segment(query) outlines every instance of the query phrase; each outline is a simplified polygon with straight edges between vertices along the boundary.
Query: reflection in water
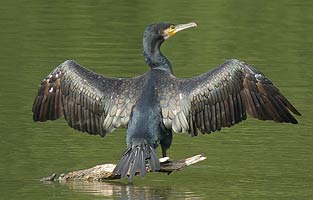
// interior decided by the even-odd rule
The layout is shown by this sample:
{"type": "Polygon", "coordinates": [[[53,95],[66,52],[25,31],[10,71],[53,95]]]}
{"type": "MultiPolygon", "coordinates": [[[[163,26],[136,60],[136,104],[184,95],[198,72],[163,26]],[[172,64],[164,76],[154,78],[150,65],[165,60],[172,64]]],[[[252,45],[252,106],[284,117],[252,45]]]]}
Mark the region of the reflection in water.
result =
{"type": "Polygon", "coordinates": [[[185,199],[194,198],[196,197],[193,192],[187,191],[178,191],[169,186],[160,186],[154,187],[140,186],[136,186],[131,184],[127,184],[115,182],[116,183],[102,182],[97,182],[72,181],[68,182],[63,182],[60,184],[64,185],[77,192],[82,192],[92,194],[97,196],[110,197],[117,197],[123,199],[168,199],[170,195],[176,197],[180,196],[180,198],[185,199]],[[172,194],[176,192],[178,194],[172,194]]]}

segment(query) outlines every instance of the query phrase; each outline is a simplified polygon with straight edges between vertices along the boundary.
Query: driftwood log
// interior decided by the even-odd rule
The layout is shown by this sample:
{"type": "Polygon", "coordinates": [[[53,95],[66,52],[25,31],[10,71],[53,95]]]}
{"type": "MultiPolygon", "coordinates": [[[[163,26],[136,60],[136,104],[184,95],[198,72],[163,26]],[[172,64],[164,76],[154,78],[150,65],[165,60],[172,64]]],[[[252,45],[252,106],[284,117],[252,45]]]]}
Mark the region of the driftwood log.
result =
{"type": "MultiPolygon", "coordinates": [[[[91,168],[74,171],[63,174],[60,174],[59,176],[55,173],[47,177],[42,178],[41,181],[70,181],[74,180],[91,181],[102,181],[107,180],[118,179],[121,177],[116,175],[112,174],[113,171],[116,165],[117,164],[100,164],[102,165],[97,165],[91,168]]],[[[197,163],[206,159],[207,158],[200,154],[188,158],[176,161],[167,160],[165,162],[160,159],[160,164],[161,168],[158,172],[167,173],[169,174],[173,172],[178,171],[182,169],[187,166],[197,163]]],[[[147,170],[148,172],[152,172],[148,169],[147,170]]]]}

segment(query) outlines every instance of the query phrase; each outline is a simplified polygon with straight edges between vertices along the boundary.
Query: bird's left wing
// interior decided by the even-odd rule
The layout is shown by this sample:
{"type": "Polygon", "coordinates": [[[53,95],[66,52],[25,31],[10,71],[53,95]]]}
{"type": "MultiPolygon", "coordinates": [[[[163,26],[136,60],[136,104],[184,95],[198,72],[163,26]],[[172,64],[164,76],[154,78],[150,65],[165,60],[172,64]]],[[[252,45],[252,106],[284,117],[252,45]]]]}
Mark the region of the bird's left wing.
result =
{"type": "Polygon", "coordinates": [[[199,76],[187,79],[177,79],[173,76],[164,83],[167,86],[160,88],[160,101],[164,126],[169,129],[173,129],[176,132],[184,132],[188,131],[191,135],[197,135],[198,128],[203,133],[208,133],[221,130],[222,127],[229,127],[246,119],[247,113],[256,118],[263,120],[272,120],[278,122],[297,123],[297,120],[292,116],[291,112],[297,115],[301,115],[292,104],[287,100],[264,74],[245,63],[232,58],[220,66],[210,71],[199,76]]]}
{"type": "Polygon", "coordinates": [[[56,68],[44,79],[39,87],[36,97],[33,104],[33,121],[39,121],[54,120],[60,118],[63,114],[69,126],[77,130],[91,134],[99,134],[103,137],[107,132],[111,132],[116,128],[122,125],[126,126],[130,118],[132,110],[141,92],[144,76],[140,76],[132,78],[115,78],[105,77],[95,73],[81,66],[75,62],[69,60],[61,64],[56,68]]]}

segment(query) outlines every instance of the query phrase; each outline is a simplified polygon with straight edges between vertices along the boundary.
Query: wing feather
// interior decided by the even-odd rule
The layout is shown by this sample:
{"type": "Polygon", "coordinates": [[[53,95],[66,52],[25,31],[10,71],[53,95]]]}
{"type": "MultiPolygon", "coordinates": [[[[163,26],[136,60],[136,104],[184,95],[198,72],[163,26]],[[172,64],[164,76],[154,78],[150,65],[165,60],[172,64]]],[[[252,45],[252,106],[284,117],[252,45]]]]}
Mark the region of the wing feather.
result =
{"type": "Polygon", "coordinates": [[[91,134],[99,134],[103,136],[108,132],[112,131],[116,128],[122,125],[127,126],[133,107],[138,99],[142,89],[142,84],[143,76],[132,78],[111,78],[102,76],[88,70],[73,61],[66,61],[55,69],[44,79],[39,87],[38,92],[33,104],[33,117],[34,121],[44,121],[57,119],[64,115],[68,125],[75,129],[83,132],[87,132],[91,134]]]}
{"type": "Polygon", "coordinates": [[[199,76],[187,79],[177,79],[173,77],[166,80],[168,88],[160,91],[160,99],[163,121],[166,128],[171,128],[176,132],[187,130],[192,136],[196,136],[198,128],[203,133],[208,133],[221,130],[221,128],[232,126],[246,119],[248,114],[261,120],[272,120],[278,122],[297,123],[297,121],[291,113],[297,115],[301,115],[297,110],[279,91],[265,75],[251,66],[245,63],[235,59],[231,59],[213,70],[199,76]],[[179,124],[176,116],[179,116],[179,124]]]}

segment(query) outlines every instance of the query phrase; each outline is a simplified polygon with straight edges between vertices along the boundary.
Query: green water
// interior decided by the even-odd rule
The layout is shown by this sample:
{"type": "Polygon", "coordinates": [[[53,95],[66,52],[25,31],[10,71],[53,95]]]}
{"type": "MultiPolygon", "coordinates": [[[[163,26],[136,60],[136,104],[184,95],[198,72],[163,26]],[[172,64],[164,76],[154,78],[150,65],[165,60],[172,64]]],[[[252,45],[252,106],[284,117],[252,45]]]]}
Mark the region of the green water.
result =
{"type": "Polygon", "coordinates": [[[264,1],[239,0],[157,1],[83,1],[79,3],[73,0],[65,1],[14,0],[1,2],[0,13],[0,199],[125,199],[127,195],[137,199],[194,199],[313,199],[313,143],[312,122],[313,110],[312,106],[313,68],[313,0],[294,1],[288,0],[264,1]],[[142,32],[148,24],[160,21],[167,21],[176,23],[197,22],[200,27],[185,31],[170,39],[163,45],[162,50],[172,63],[176,77],[188,77],[203,73],[231,58],[237,58],[255,66],[269,77],[298,109],[303,114],[298,125],[281,124],[260,121],[250,118],[246,122],[214,134],[191,138],[186,134],[174,135],[173,147],[167,152],[172,159],[179,159],[201,153],[207,156],[207,160],[169,176],[161,174],[150,174],[144,179],[136,178],[133,185],[128,185],[126,181],[116,181],[105,183],[41,183],[39,179],[54,172],[60,173],[66,171],[90,167],[102,163],[117,163],[125,147],[125,129],[119,129],[103,138],[77,132],[67,126],[63,119],[46,123],[32,123],[31,106],[39,83],[54,67],[67,59],[72,59],[99,73],[109,76],[130,77],[144,73],[148,69],[143,61],[141,53],[142,32]]]}

